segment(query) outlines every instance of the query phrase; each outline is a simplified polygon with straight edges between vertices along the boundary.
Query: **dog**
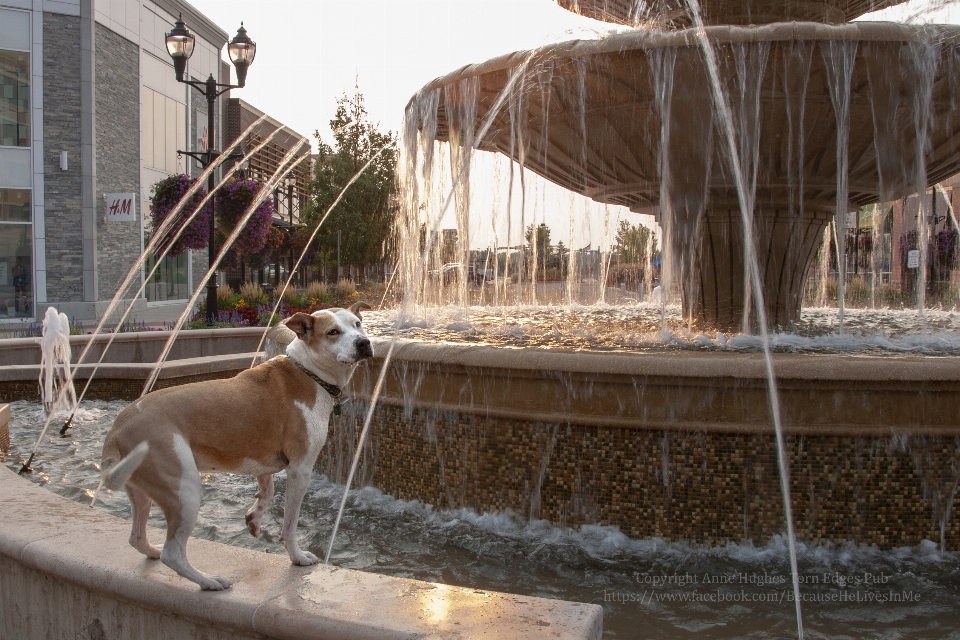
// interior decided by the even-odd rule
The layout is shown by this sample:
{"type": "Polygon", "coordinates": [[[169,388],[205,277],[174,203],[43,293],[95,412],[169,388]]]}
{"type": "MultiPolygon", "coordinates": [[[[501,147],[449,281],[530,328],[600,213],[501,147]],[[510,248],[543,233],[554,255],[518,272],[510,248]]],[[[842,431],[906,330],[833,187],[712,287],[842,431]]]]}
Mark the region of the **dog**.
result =
{"type": "Polygon", "coordinates": [[[258,487],[254,504],[245,515],[248,531],[258,538],[262,516],[274,496],[273,474],[286,469],[286,491],[281,539],[293,565],[316,565],[318,557],[299,548],[296,537],[298,516],[317,457],[326,440],[331,412],[339,410],[339,397],[360,362],[373,356],[372,346],[363,329],[361,311],[371,307],[358,302],[349,309],[333,309],[296,314],[268,332],[276,344],[285,346],[285,353],[227,380],[210,380],[155,391],[126,407],[117,417],[104,442],[102,456],[102,485],[112,490],[125,488],[132,505],[132,530],[129,543],[148,558],[157,559],[204,590],[223,590],[231,585],[224,577],[203,574],[188,563],[185,547],[197,521],[201,491],[200,472],[226,472],[256,476],[258,487]],[[152,504],[160,506],[167,524],[166,539],[161,551],[147,540],[147,521],[152,504]]]}

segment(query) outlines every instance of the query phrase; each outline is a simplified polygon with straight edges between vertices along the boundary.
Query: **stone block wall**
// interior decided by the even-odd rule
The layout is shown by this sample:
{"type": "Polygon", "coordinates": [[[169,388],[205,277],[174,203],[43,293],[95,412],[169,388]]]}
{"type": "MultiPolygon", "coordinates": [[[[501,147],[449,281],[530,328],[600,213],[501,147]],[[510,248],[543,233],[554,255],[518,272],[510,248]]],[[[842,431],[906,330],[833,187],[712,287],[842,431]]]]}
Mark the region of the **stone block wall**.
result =
{"type": "Polygon", "coordinates": [[[80,17],[49,13],[43,13],[43,65],[44,69],[43,106],[44,156],[43,160],[46,246],[47,284],[48,301],[52,303],[83,300],[83,258],[81,216],[81,98],[80,17]],[[60,151],[67,151],[69,159],[69,170],[60,170],[60,151]]]}
{"type": "MultiPolygon", "coordinates": [[[[133,222],[106,222],[103,193],[134,193],[139,201],[140,187],[140,86],[138,45],[122,37],[101,24],[96,24],[96,53],[97,225],[98,299],[111,299],[141,251],[141,226],[144,213],[144,202],[137,202],[137,220],[133,222]]],[[[131,297],[134,290],[125,294],[125,298],[131,297]]]]}

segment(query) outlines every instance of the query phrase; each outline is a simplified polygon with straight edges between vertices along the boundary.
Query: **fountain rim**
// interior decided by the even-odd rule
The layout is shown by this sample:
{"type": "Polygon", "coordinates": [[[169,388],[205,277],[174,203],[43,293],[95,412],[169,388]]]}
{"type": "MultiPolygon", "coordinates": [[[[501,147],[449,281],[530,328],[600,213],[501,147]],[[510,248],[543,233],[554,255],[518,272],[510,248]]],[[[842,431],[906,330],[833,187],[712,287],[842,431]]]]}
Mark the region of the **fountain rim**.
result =
{"type": "MultiPolygon", "coordinates": [[[[636,29],[612,33],[597,40],[575,39],[543,46],[537,49],[523,50],[501,55],[483,62],[465,65],[426,84],[411,97],[404,109],[408,113],[420,96],[464,79],[517,68],[529,60],[532,65],[547,59],[566,59],[639,50],[645,51],[673,47],[700,48],[696,28],[673,31],[636,29]]],[[[703,28],[712,44],[806,41],[913,42],[935,34],[945,41],[960,45],[960,25],[935,24],[929,25],[913,25],[891,22],[859,21],[837,25],[811,22],[780,22],[754,26],[716,25],[703,28]]]]}
{"type": "MultiPolygon", "coordinates": [[[[537,373],[551,371],[575,374],[602,374],[689,378],[728,378],[766,380],[767,376],[762,353],[726,353],[690,351],[660,351],[654,352],[585,350],[539,347],[501,347],[484,344],[431,342],[413,339],[397,338],[392,359],[398,361],[439,364],[488,370],[507,369],[537,373]]],[[[864,383],[903,382],[960,382],[959,356],[892,355],[884,356],[858,354],[774,353],[773,357],[778,381],[805,380],[855,381],[864,383]]],[[[385,349],[393,339],[383,336],[370,336],[376,352],[385,349]]],[[[383,359],[375,354],[373,364],[383,359]]]]}

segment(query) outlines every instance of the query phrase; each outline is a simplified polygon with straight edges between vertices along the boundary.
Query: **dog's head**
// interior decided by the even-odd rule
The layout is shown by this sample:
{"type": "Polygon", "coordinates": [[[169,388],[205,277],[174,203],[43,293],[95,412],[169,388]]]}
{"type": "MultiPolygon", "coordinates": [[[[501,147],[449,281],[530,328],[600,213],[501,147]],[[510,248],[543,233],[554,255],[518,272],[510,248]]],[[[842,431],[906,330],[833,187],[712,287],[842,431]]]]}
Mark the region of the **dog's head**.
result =
{"type": "Polygon", "coordinates": [[[317,311],[312,314],[298,313],[286,320],[283,324],[297,336],[287,348],[287,353],[292,355],[290,349],[296,350],[298,357],[307,357],[316,368],[333,373],[346,367],[352,370],[353,366],[363,360],[373,356],[372,346],[363,329],[361,311],[372,308],[364,302],[357,302],[348,309],[335,308],[317,311]],[[297,345],[298,340],[302,347],[297,345]]]}

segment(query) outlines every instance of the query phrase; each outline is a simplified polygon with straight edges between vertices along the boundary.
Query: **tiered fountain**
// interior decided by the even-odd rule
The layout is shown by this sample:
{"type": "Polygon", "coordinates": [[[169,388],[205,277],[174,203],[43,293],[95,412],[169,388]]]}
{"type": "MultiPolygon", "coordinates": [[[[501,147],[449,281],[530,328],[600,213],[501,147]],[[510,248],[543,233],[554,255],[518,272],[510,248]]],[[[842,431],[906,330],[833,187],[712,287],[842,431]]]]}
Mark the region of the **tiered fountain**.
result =
{"type": "MultiPolygon", "coordinates": [[[[960,121],[952,116],[960,99],[960,28],[846,21],[881,5],[867,2],[706,2],[703,9],[706,37],[718,56],[721,88],[729,101],[735,144],[747,189],[738,197],[697,29],[691,29],[685,4],[661,3],[638,17],[634,3],[578,2],[585,14],[653,24],[590,41],[567,42],[466,67],[426,85],[409,103],[405,130],[406,240],[418,256],[424,210],[439,204],[428,201],[435,142],[449,141],[453,176],[465,178],[454,190],[461,239],[468,234],[470,165],[475,149],[499,152],[549,180],[596,200],[658,214],[683,297],[683,314],[701,326],[736,331],[749,321],[740,199],[753,220],[764,301],[771,326],[789,326],[798,319],[804,276],[830,219],[868,202],[893,200],[960,170],[960,121]]],[[[611,523],[632,536],[705,542],[762,541],[785,530],[763,358],[757,353],[607,353],[403,343],[398,347],[379,413],[364,481],[403,499],[417,498],[439,506],[512,511],[562,524],[611,523]]],[[[957,422],[960,375],[954,358],[776,354],[774,362],[791,462],[791,483],[798,534],[803,540],[858,541],[892,547],[931,539],[951,549],[960,544],[960,527],[949,515],[960,476],[957,422]]],[[[354,436],[347,430],[338,446],[329,447],[321,467],[337,479],[354,436]]]]}
{"type": "MultiPolygon", "coordinates": [[[[643,3],[590,0],[560,3],[590,16],[646,26],[593,41],[575,41],[510,55],[459,70],[426,86],[411,103],[422,136],[459,143],[471,138],[516,69],[527,66],[513,88],[509,108],[499,110],[489,133],[477,142],[478,148],[508,155],[525,168],[591,199],[658,215],[682,295],[685,316],[722,331],[740,330],[746,306],[743,238],[740,208],[728,151],[711,95],[711,81],[684,0],[643,3]],[[434,112],[424,108],[429,100],[439,100],[434,112]]],[[[889,202],[960,171],[956,109],[960,94],[957,76],[958,28],[920,27],[889,23],[845,22],[870,10],[897,2],[762,2],[704,2],[705,31],[720,63],[721,86],[729,98],[741,168],[748,186],[767,315],[772,326],[790,327],[798,320],[804,280],[827,223],[836,215],[879,200],[889,202]]]]}

